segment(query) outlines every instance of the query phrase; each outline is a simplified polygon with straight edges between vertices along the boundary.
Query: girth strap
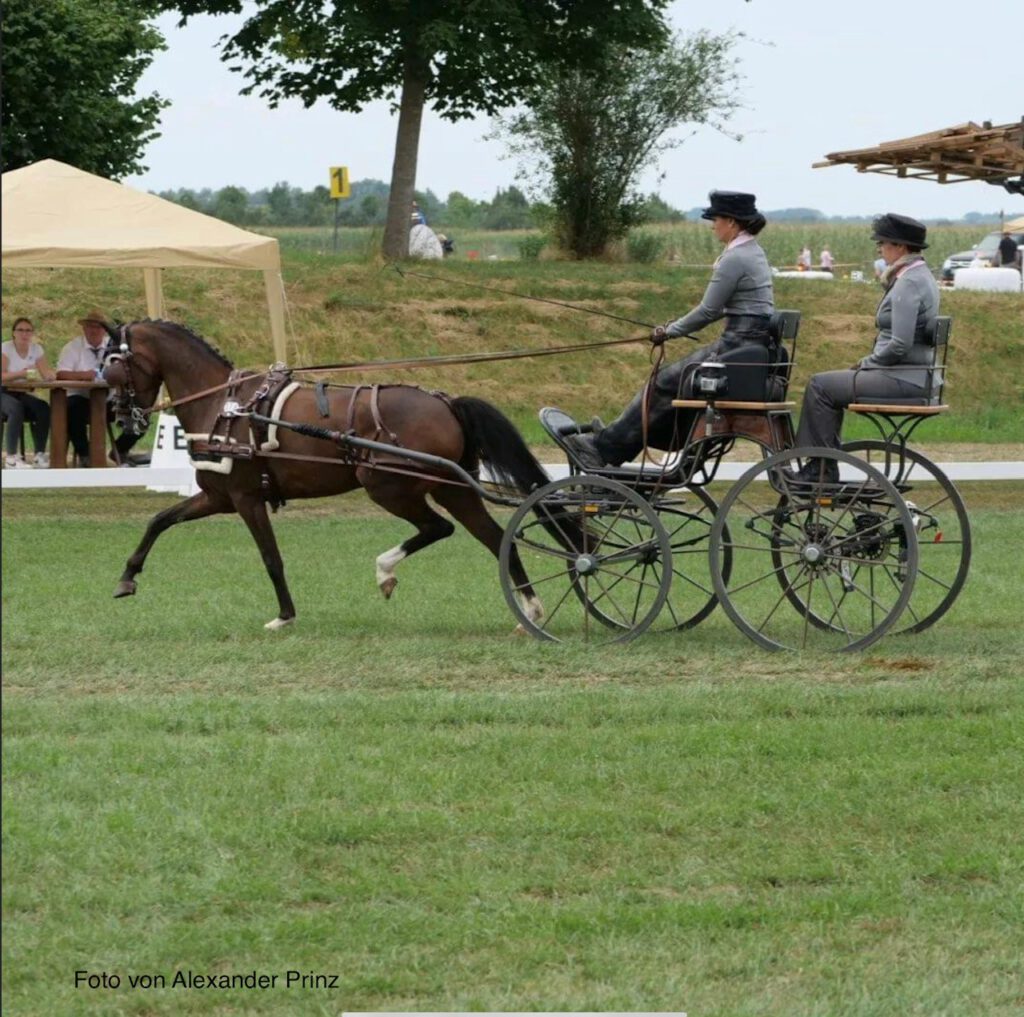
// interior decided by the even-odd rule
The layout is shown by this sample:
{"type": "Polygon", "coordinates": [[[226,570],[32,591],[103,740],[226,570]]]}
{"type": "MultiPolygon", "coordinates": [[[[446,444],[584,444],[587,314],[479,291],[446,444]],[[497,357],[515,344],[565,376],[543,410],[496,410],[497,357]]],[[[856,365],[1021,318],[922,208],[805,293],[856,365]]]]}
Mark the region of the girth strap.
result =
{"type": "Polygon", "coordinates": [[[315,387],[315,395],[317,410],[322,418],[326,418],[330,416],[330,407],[326,392],[327,383],[321,380],[316,382],[315,387]]]}

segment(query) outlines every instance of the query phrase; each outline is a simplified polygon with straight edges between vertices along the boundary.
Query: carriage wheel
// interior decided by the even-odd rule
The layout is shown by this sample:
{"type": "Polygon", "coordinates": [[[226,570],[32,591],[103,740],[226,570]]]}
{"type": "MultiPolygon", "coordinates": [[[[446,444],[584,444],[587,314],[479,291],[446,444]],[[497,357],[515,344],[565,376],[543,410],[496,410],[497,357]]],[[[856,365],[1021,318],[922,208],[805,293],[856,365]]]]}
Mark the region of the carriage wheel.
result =
{"type": "MultiPolygon", "coordinates": [[[[692,489],[667,491],[650,498],[649,502],[669,536],[672,553],[671,562],[671,583],[664,609],[648,630],[657,633],[680,631],[696,626],[713,611],[718,601],[713,588],[709,559],[711,528],[719,505],[701,486],[692,489]]],[[[616,612],[605,610],[603,593],[588,601],[583,586],[577,585],[576,594],[588,604],[593,617],[610,628],[622,628],[624,624],[616,612]]],[[[660,577],[662,561],[647,562],[638,560],[634,563],[631,574],[636,577],[660,577]]],[[[726,552],[724,567],[728,572],[730,552],[726,552]]]]}
{"type": "Polygon", "coordinates": [[[969,518],[961,496],[944,472],[925,456],[909,448],[905,449],[902,461],[885,442],[875,439],[844,443],[843,450],[865,460],[885,475],[900,491],[908,506],[917,531],[919,556],[916,582],[903,622],[911,622],[896,628],[896,634],[917,633],[929,627],[945,614],[958,596],[966,580],[971,560],[971,534],[969,518]]]}
{"type": "Polygon", "coordinates": [[[776,454],[747,471],[726,494],[712,530],[711,563],[715,589],[726,613],[745,634],[766,649],[814,649],[830,651],[857,651],[870,645],[892,627],[910,600],[917,572],[918,544],[911,514],[896,488],[876,468],[845,452],[817,447],[776,454]],[[834,464],[842,470],[842,484],[819,483],[806,487],[792,483],[782,470],[807,456],[834,464]],[[726,549],[732,550],[731,575],[723,573],[726,549]]]}
{"type": "MultiPolygon", "coordinates": [[[[671,563],[672,580],[664,610],[651,626],[651,632],[680,631],[695,627],[713,611],[718,602],[713,585],[709,556],[712,527],[719,503],[701,486],[684,490],[668,491],[651,499],[650,503],[668,533],[672,552],[671,563]]],[[[615,625],[614,619],[604,614],[597,603],[591,607],[605,624],[615,625]]],[[[728,575],[731,570],[731,549],[726,549],[723,559],[723,571],[728,575]]],[[[662,565],[659,561],[653,567],[658,570],[662,565]]]]}
{"type": "Polygon", "coordinates": [[[538,638],[564,642],[611,643],[628,641],[646,630],[664,605],[672,578],[670,540],[653,507],[637,493],[615,481],[586,474],[559,479],[533,492],[517,509],[505,530],[499,554],[501,583],[508,604],[524,628],[538,638]],[[519,600],[520,588],[510,574],[509,562],[513,549],[517,551],[536,593],[544,605],[545,615],[536,620],[519,600]],[[616,619],[614,625],[601,624],[595,613],[596,606],[605,617],[616,619]]]}

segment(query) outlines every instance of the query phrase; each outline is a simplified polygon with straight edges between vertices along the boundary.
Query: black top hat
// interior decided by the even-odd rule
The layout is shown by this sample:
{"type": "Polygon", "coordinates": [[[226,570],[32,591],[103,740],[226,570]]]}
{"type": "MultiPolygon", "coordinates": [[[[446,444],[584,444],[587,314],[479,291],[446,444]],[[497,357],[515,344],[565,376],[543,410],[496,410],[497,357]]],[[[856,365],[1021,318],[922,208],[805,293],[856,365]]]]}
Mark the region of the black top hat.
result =
{"type": "Polygon", "coordinates": [[[701,217],[705,219],[713,219],[717,217],[731,218],[741,223],[747,222],[757,218],[760,214],[756,208],[756,196],[748,193],[716,190],[709,193],[709,199],[710,205],[702,211],[701,217]]]}
{"type": "Polygon", "coordinates": [[[922,249],[929,247],[925,240],[927,231],[924,224],[912,218],[894,213],[889,213],[875,218],[872,225],[873,229],[872,239],[877,242],[886,241],[922,249]]]}

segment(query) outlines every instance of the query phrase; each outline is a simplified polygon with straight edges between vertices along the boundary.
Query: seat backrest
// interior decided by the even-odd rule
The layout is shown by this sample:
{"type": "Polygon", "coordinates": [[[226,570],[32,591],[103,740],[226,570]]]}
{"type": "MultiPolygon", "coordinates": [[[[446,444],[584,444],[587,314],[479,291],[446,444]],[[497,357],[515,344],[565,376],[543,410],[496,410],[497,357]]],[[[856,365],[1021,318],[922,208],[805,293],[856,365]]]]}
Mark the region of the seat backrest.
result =
{"type": "Polygon", "coordinates": [[[936,348],[948,345],[951,329],[952,320],[951,316],[937,316],[927,330],[925,335],[926,339],[931,346],[936,348]]]}
{"type": "Polygon", "coordinates": [[[779,310],[772,314],[769,325],[769,331],[776,343],[780,344],[784,341],[795,341],[799,331],[801,312],[794,310],[779,310]]]}
{"type": "Polygon", "coordinates": [[[932,395],[932,400],[938,404],[942,404],[946,375],[946,370],[952,321],[951,316],[937,316],[926,332],[926,339],[935,351],[930,375],[928,388],[932,395]],[[936,385],[935,373],[938,372],[938,384],[936,385]]]}
{"type": "Polygon", "coordinates": [[[801,320],[801,312],[793,309],[783,309],[773,313],[768,328],[777,348],[777,359],[770,379],[766,397],[769,401],[781,401],[785,399],[796,358],[797,339],[801,320]]]}

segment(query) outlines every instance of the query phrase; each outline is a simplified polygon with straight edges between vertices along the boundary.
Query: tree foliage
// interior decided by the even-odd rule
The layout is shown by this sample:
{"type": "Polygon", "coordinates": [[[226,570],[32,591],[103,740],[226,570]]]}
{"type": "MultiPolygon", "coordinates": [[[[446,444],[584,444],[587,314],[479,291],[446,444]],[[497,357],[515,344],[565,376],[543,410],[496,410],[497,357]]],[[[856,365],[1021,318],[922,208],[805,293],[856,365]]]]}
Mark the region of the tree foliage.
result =
{"type": "Polygon", "coordinates": [[[262,95],[272,106],[287,98],[299,98],[308,106],[323,98],[338,110],[359,112],[368,101],[390,99],[400,112],[383,249],[389,258],[407,254],[409,213],[414,193],[422,112],[427,104],[443,118],[456,120],[509,107],[538,82],[543,68],[569,60],[588,67],[608,44],[647,45],[665,35],[662,13],[669,0],[245,0],[152,0],[160,9],[180,11],[184,20],[195,14],[245,13],[243,27],[225,39],[222,57],[250,81],[242,91],[262,95]]]}
{"type": "Polygon", "coordinates": [[[143,7],[132,0],[4,0],[2,25],[3,69],[2,131],[3,135],[2,163],[4,172],[50,157],[106,177],[117,178],[145,170],[140,160],[147,144],[156,136],[160,110],[168,104],[156,94],[135,97],[137,82],[157,51],[166,48],[161,33],[144,21],[143,7]]]}
{"type": "Polygon", "coordinates": [[[497,132],[522,160],[532,160],[533,170],[525,173],[552,206],[552,234],[563,249],[581,259],[600,255],[612,241],[643,221],[651,203],[636,191],[639,174],[663,152],[682,143],[683,139],[668,133],[684,125],[709,125],[721,130],[738,103],[735,89],[739,79],[733,52],[738,35],[700,32],[687,37],[676,37],[655,51],[617,45],[603,52],[598,66],[552,67],[541,82],[526,94],[526,110],[502,119],[497,132]]]}

